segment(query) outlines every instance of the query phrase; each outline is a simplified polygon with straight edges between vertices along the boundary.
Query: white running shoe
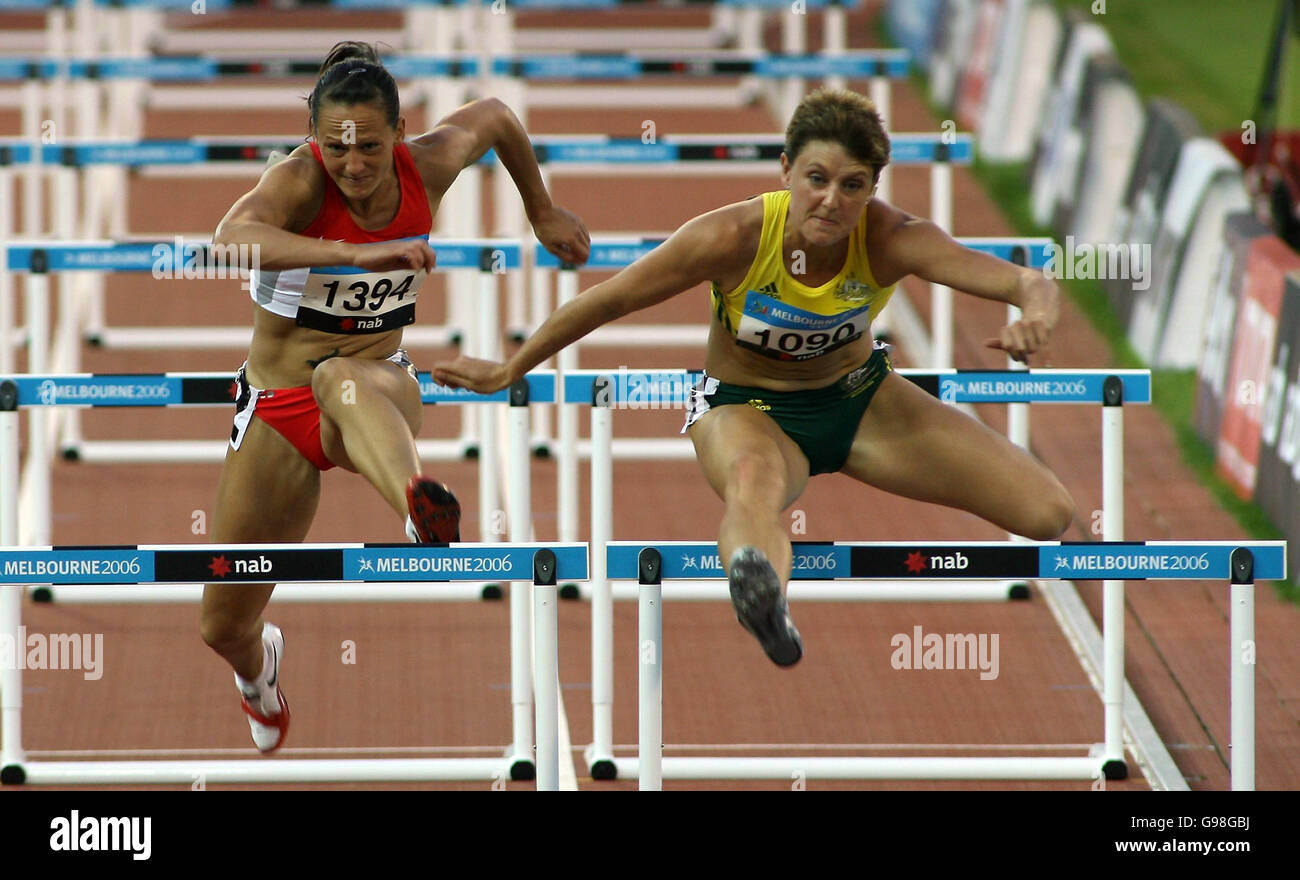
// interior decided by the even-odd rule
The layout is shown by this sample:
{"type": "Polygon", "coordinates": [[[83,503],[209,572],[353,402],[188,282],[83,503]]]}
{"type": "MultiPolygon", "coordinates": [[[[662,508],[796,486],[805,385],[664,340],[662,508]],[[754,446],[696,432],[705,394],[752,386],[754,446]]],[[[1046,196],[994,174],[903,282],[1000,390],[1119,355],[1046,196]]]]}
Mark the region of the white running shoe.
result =
{"type": "Polygon", "coordinates": [[[281,746],[288,732],[290,721],[289,707],[279,686],[280,665],[284,654],[284,640],[281,630],[272,623],[266,622],[263,627],[262,640],[265,652],[264,666],[257,681],[250,683],[243,681],[236,673],[236,681],[241,693],[243,710],[247,716],[255,745],[262,754],[270,754],[281,746]],[[267,699],[272,690],[275,697],[267,699]]]}

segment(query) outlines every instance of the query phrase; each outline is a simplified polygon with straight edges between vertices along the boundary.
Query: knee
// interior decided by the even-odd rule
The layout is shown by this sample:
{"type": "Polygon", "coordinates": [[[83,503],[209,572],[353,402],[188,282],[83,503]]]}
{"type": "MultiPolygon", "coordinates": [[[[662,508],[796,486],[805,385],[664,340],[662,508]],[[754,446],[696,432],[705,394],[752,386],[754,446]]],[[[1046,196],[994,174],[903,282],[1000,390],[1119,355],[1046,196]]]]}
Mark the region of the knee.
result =
{"type": "Polygon", "coordinates": [[[733,460],[728,477],[727,499],[747,503],[770,503],[779,509],[781,500],[785,493],[785,466],[780,459],[756,451],[738,454],[733,460]]]}
{"type": "Polygon", "coordinates": [[[324,409],[334,402],[346,402],[350,396],[354,399],[357,392],[358,372],[351,359],[343,357],[334,357],[323,361],[314,368],[311,382],[312,392],[319,406],[324,409]]]}
{"type": "Polygon", "coordinates": [[[1053,479],[1051,488],[1047,491],[1040,493],[1028,507],[1024,529],[1019,533],[1028,539],[1041,541],[1051,541],[1059,539],[1074,521],[1076,510],[1074,501],[1059,481],[1053,479]]]}

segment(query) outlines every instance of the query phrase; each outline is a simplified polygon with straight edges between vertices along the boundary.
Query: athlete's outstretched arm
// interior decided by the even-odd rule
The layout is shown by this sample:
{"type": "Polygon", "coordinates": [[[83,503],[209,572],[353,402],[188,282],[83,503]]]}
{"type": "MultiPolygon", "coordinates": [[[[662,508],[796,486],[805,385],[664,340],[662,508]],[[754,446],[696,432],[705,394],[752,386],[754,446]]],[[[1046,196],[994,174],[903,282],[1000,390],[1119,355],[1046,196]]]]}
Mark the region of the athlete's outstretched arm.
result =
{"type": "Polygon", "coordinates": [[[437,184],[444,193],[460,170],[476,162],[490,149],[494,150],[514,181],[523,202],[527,216],[540,242],[561,259],[577,264],[585,262],[589,253],[590,237],[581,220],[569,212],[553,204],[543,181],[529,136],[516,116],[507,105],[495,98],[485,98],[466,104],[447,116],[431,131],[414,140],[418,144],[434,147],[442,160],[441,179],[437,184]]]}
{"type": "Polygon", "coordinates": [[[909,274],[990,300],[1012,304],[1021,309],[1021,318],[1003,329],[999,338],[986,340],[986,346],[1006,351],[1008,355],[1022,362],[1046,345],[1059,319],[1059,290],[1055,282],[1039,271],[1014,264],[963,246],[932,222],[913,217],[891,208],[897,219],[883,235],[880,257],[873,257],[873,269],[880,263],[882,274],[892,279],[909,274]]]}
{"type": "Polygon", "coordinates": [[[714,277],[723,260],[736,252],[742,232],[734,214],[717,211],[697,217],[680,227],[667,241],[606,281],[598,283],[553,313],[505,364],[463,356],[453,361],[434,364],[432,377],[441,384],[487,394],[508,386],[552,355],[601,326],[627,314],[657,304],[714,277]]]}

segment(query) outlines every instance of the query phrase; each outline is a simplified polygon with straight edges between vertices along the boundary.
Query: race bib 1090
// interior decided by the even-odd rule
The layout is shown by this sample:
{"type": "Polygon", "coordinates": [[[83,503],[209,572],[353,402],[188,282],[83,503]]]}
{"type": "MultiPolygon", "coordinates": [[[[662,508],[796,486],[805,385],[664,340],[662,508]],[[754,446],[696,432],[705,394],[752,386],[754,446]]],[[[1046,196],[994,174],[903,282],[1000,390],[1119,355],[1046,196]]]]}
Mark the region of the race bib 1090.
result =
{"type": "Polygon", "coordinates": [[[802,310],[760,293],[748,291],[737,333],[738,344],[772,358],[787,360],[804,360],[817,357],[861,337],[869,325],[870,305],[829,316],[802,310]]]}

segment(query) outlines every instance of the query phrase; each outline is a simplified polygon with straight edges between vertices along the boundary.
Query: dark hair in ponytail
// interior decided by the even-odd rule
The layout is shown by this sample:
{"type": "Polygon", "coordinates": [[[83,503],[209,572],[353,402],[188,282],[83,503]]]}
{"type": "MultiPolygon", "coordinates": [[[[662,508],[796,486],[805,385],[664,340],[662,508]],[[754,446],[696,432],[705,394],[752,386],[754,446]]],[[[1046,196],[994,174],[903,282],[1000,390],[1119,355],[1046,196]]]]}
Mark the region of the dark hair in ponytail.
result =
{"type": "Polygon", "coordinates": [[[333,46],[321,66],[316,85],[308,98],[310,131],[315,132],[320,105],[325,102],[349,105],[380,103],[389,126],[396,128],[399,116],[399,100],[395,81],[380,61],[376,47],[367,43],[344,41],[333,46]]]}

